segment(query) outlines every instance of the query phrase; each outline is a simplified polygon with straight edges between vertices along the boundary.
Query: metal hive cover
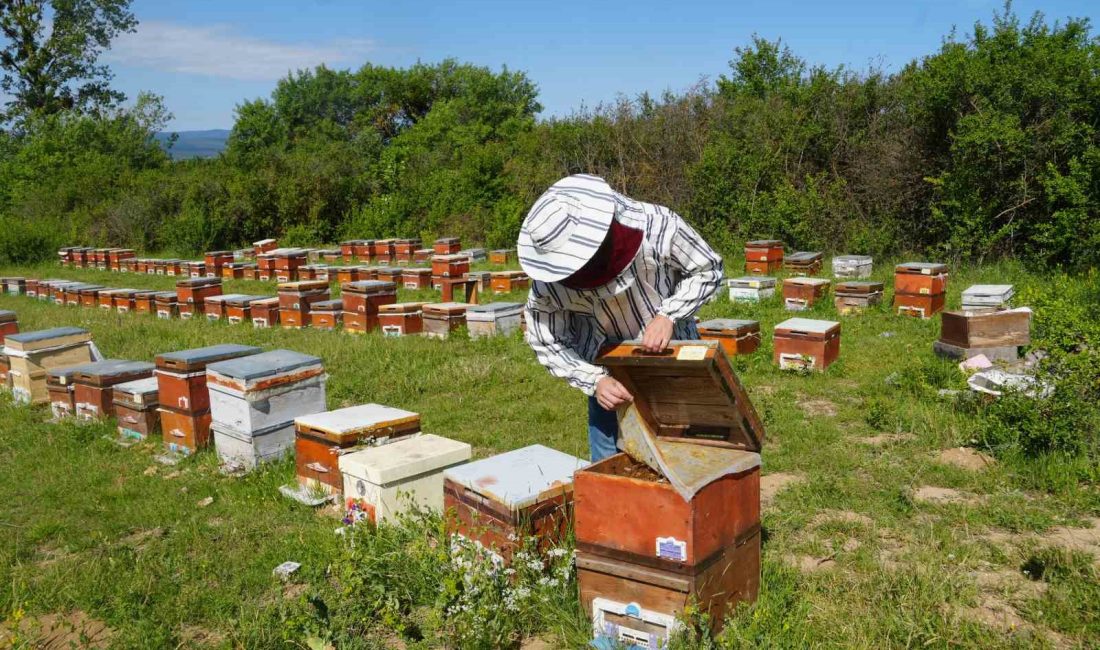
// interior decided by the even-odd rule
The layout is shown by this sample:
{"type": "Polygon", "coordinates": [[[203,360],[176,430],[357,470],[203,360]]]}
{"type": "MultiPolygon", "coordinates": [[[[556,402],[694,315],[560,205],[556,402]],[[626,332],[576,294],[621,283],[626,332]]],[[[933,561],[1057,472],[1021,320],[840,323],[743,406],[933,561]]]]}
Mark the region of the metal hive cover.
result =
{"type": "Polygon", "coordinates": [[[237,344],[221,344],[211,346],[164,353],[156,356],[157,364],[172,362],[189,365],[200,364],[208,364],[248,355],[254,355],[263,351],[259,347],[237,344]]]}
{"type": "Polygon", "coordinates": [[[533,445],[445,470],[444,477],[492,500],[514,509],[519,509],[560,493],[564,489],[571,489],[574,472],[588,466],[589,462],[541,445],[533,445]]]}
{"type": "Polygon", "coordinates": [[[791,318],[776,325],[775,330],[779,330],[798,331],[819,334],[823,334],[827,333],[840,324],[837,322],[831,321],[801,318],[791,318]]]}
{"type": "Polygon", "coordinates": [[[322,364],[321,358],[288,350],[275,350],[268,352],[215,363],[207,365],[207,370],[227,377],[243,380],[251,380],[288,372],[302,368],[322,364]]]}
{"type": "Polygon", "coordinates": [[[31,331],[8,335],[5,338],[6,341],[13,341],[25,344],[63,337],[84,334],[90,334],[87,330],[75,327],[60,327],[43,330],[31,331]]]}
{"type": "Polygon", "coordinates": [[[730,319],[713,319],[701,322],[696,326],[700,329],[711,330],[737,330],[748,327],[758,326],[760,322],[752,320],[730,319]]]}

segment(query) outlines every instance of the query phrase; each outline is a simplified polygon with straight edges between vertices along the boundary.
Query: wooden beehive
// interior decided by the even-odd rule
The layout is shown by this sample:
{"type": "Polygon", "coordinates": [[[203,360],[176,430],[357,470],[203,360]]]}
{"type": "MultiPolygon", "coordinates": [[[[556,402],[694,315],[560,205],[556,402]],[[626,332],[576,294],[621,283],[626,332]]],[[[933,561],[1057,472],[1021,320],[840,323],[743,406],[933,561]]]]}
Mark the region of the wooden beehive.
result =
{"type": "Polygon", "coordinates": [[[1014,294],[1014,285],[972,285],[962,292],[962,310],[995,309],[1008,306],[1014,294]]]}
{"type": "Polygon", "coordinates": [[[378,312],[379,325],[384,336],[402,336],[420,334],[423,330],[423,315],[422,310],[424,302],[407,302],[389,304],[380,306],[378,312]]]}
{"type": "Polygon", "coordinates": [[[226,320],[231,324],[238,324],[250,321],[252,317],[252,305],[255,301],[271,298],[267,296],[258,296],[243,294],[233,294],[224,301],[226,320]]]}
{"type": "Polygon", "coordinates": [[[0,344],[3,344],[6,337],[19,332],[19,327],[16,312],[8,310],[0,310],[0,344]]]}
{"type": "Polygon", "coordinates": [[[753,240],[745,242],[744,251],[746,262],[757,262],[782,261],[784,254],[784,246],[782,242],[778,240],[753,240]]]}
{"type": "Polygon", "coordinates": [[[823,371],[838,358],[840,350],[840,322],[817,320],[801,318],[793,318],[776,325],[773,336],[774,361],[782,369],[808,369],[823,371]]]}
{"type": "Polygon", "coordinates": [[[409,268],[404,271],[401,277],[404,288],[412,290],[421,289],[428,289],[432,287],[432,273],[431,269],[425,268],[409,268]]]}
{"type": "Polygon", "coordinates": [[[454,254],[452,255],[435,255],[432,259],[432,275],[440,277],[463,277],[469,270],[470,261],[468,257],[461,255],[454,254]]]}
{"type": "Polygon", "coordinates": [[[265,328],[272,327],[279,324],[280,315],[279,308],[279,300],[276,296],[257,300],[251,302],[251,317],[252,323],[255,328],[265,328]]]}
{"type": "Polygon", "coordinates": [[[507,335],[519,328],[523,306],[518,303],[495,302],[483,305],[468,305],[466,316],[468,329],[471,337],[477,338],[483,336],[507,335]]]}
{"type": "Polygon", "coordinates": [[[428,336],[438,338],[448,338],[451,333],[466,325],[466,312],[468,305],[464,303],[447,302],[443,303],[424,304],[423,309],[423,325],[424,333],[428,336]]]}
{"type": "Polygon", "coordinates": [[[884,286],[882,282],[870,281],[844,281],[836,283],[834,298],[834,303],[838,313],[843,314],[857,313],[867,308],[881,303],[883,295],[884,286]]]}
{"type": "Polygon", "coordinates": [[[155,358],[155,374],[158,382],[159,402],[161,406],[172,409],[186,415],[198,415],[209,411],[210,405],[209,393],[206,381],[206,369],[209,364],[256,354],[262,351],[258,347],[235,344],[222,344],[213,346],[163,353],[155,358]]]}
{"type": "Polygon", "coordinates": [[[515,249],[498,249],[490,251],[488,257],[491,264],[503,265],[510,264],[515,262],[515,249]]]}
{"type": "Polygon", "coordinates": [[[126,382],[114,386],[113,394],[115,415],[120,438],[136,440],[145,440],[151,437],[157,437],[160,433],[158,408],[158,382],[154,376],[142,379],[126,382]]]}
{"type": "Polygon", "coordinates": [[[214,424],[223,429],[229,428],[243,435],[293,424],[295,417],[325,411],[325,376],[320,358],[287,350],[275,350],[209,364],[206,369],[211,411],[214,424]]]}
{"type": "Polygon", "coordinates": [[[430,262],[431,258],[436,252],[430,248],[422,248],[414,251],[413,261],[416,263],[430,262]]]}
{"type": "Polygon", "coordinates": [[[947,266],[940,263],[912,262],[896,265],[895,270],[895,294],[933,296],[945,293],[948,279],[947,266]]]}
{"type": "Polygon", "coordinates": [[[396,239],[394,242],[394,261],[400,265],[405,265],[409,264],[413,261],[415,251],[419,249],[421,245],[421,240],[417,239],[396,239]]]}
{"type": "Polygon", "coordinates": [[[375,244],[375,240],[371,239],[356,240],[353,249],[354,255],[358,260],[370,263],[373,262],[373,252],[375,244]]]}
{"type": "Polygon", "coordinates": [[[344,305],[343,322],[344,331],[356,333],[364,333],[378,328],[378,310],[383,305],[396,303],[396,285],[392,282],[370,280],[341,284],[341,293],[344,305]]]}
{"type": "Polygon", "coordinates": [[[1030,344],[1030,327],[1031,311],[1025,308],[991,311],[946,311],[942,313],[940,341],[961,348],[971,348],[1021,346],[1030,344]]]}
{"type": "Polygon", "coordinates": [[[375,263],[382,264],[388,264],[393,262],[395,239],[383,239],[381,240],[375,240],[371,246],[370,250],[372,259],[375,263]]]}
{"type": "Polygon", "coordinates": [[[138,290],[133,296],[133,311],[137,313],[148,314],[155,313],[155,296],[158,292],[154,290],[138,290]]]}
{"type": "Polygon", "coordinates": [[[729,291],[729,298],[731,302],[757,302],[775,296],[776,277],[750,276],[748,277],[731,278],[726,281],[729,291]]]}
{"type": "Polygon", "coordinates": [[[98,304],[98,296],[101,291],[107,290],[107,288],[99,285],[84,285],[78,290],[80,306],[88,308],[95,308],[98,304]]]}
{"type": "Polygon", "coordinates": [[[895,293],[893,300],[893,306],[897,314],[924,319],[928,319],[938,313],[942,312],[946,303],[946,293],[941,293],[926,295],[903,293],[895,293]]]}
{"type": "Polygon", "coordinates": [[[13,397],[17,401],[36,404],[45,403],[48,399],[46,376],[48,370],[92,362],[91,335],[87,330],[74,327],[61,327],[44,330],[24,332],[7,336],[4,342],[4,353],[8,358],[13,397]]]}
{"type": "MultiPolygon", "coordinates": [[[[206,298],[212,296],[222,295],[222,280],[218,278],[189,278],[176,282],[176,289],[177,305],[189,305],[193,316],[195,312],[202,313],[204,303],[206,298]]],[[[182,307],[180,307],[181,317],[184,315],[182,307]]]]}
{"type": "Polygon", "coordinates": [[[491,289],[494,294],[510,293],[512,291],[525,290],[529,288],[530,281],[528,276],[522,271],[502,271],[491,273],[491,289]]]}
{"type": "Polygon", "coordinates": [[[728,356],[735,356],[741,354],[750,354],[758,348],[760,343],[760,328],[759,321],[735,319],[712,319],[698,324],[698,330],[701,339],[718,341],[728,356]]]}
{"type": "Polygon", "coordinates": [[[821,269],[823,257],[823,253],[819,252],[800,251],[791,254],[785,257],[783,261],[784,268],[789,272],[797,274],[802,274],[810,276],[817,275],[821,269]]]}
{"type": "Polygon", "coordinates": [[[253,243],[253,249],[256,256],[267,253],[279,247],[276,239],[270,238],[265,238],[257,241],[253,243]]]}
{"type": "Polygon", "coordinates": [[[572,521],[573,476],[576,471],[589,465],[586,461],[540,445],[534,445],[451,468],[444,472],[444,498],[445,520],[447,531],[480,543],[507,562],[528,537],[536,537],[542,548],[562,542],[572,521]]]}
{"type": "Polygon", "coordinates": [[[455,254],[459,252],[461,248],[461,242],[459,238],[451,237],[444,237],[436,240],[433,245],[433,252],[437,255],[446,255],[455,254]]]}
{"type": "Polygon", "coordinates": [[[80,365],[53,368],[46,371],[46,389],[48,396],[48,400],[53,417],[58,420],[75,416],[74,385],[72,381],[73,374],[80,365]]]}
{"type": "Polygon", "coordinates": [[[873,257],[865,255],[840,255],[832,258],[832,267],[834,277],[848,279],[864,279],[870,277],[873,269],[873,257]]]}
{"type": "Polygon", "coordinates": [[[828,279],[805,277],[796,277],[783,280],[783,295],[785,307],[789,310],[799,311],[808,309],[826,296],[831,283],[828,279]]]}
{"type": "Polygon", "coordinates": [[[318,302],[313,304],[309,313],[309,323],[311,328],[322,330],[333,330],[339,327],[342,319],[343,305],[343,301],[338,299],[318,302]]]}
{"type": "Polygon", "coordinates": [[[444,472],[469,460],[472,454],[471,445],[430,434],[404,438],[381,446],[370,447],[339,456],[338,464],[343,480],[342,488],[348,523],[365,519],[375,523],[391,520],[414,507],[434,512],[442,512],[444,504],[444,472]]]}
{"type": "Polygon", "coordinates": [[[298,483],[307,487],[315,487],[331,493],[340,493],[343,488],[343,480],[338,463],[339,456],[363,445],[380,445],[414,435],[420,431],[420,414],[377,404],[367,404],[301,416],[294,419],[296,437],[295,446],[298,483]]]}
{"type": "Polygon", "coordinates": [[[146,362],[110,359],[82,365],[73,373],[75,412],[77,418],[89,420],[102,419],[114,416],[114,398],[113,387],[118,384],[152,376],[154,365],[146,362]]]}
{"type": "Polygon", "coordinates": [[[177,296],[179,295],[175,292],[156,292],[153,296],[154,308],[156,316],[161,319],[170,319],[179,315],[177,296]]]}

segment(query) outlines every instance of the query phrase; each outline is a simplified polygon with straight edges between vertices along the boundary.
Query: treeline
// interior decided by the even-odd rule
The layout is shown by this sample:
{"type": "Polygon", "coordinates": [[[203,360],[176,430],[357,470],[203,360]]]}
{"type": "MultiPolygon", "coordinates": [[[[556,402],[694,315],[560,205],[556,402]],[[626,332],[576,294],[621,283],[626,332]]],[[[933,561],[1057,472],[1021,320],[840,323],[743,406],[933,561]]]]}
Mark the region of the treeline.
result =
{"type": "Polygon", "coordinates": [[[167,116],[156,98],[144,97],[135,109],[93,115],[62,112],[30,119],[0,138],[0,257],[23,261],[64,242],[128,246],[186,254],[238,245],[272,233],[295,245],[332,242],[345,237],[457,235],[492,246],[511,245],[528,206],[546,186],[565,174],[582,171],[604,175],[620,192],[674,207],[726,251],[750,237],[777,237],[798,248],[878,254],[921,252],[946,260],[1012,255],[1039,264],[1081,267],[1100,263],[1100,44],[1086,19],[1053,24],[1038,16],[1023,22],[1008,9],[963,37],[950,36],[938,51],[893,73],[814,67],[778,43],[758,39],[736,50],[727,75],[680,93],[623,100],[540,122],[537,86],[520,71],[496,71],[451,61],[402,69],[366,65],[354,72],[320,68],[289,75],[268,98],[240,104],[227,151],[217,159],[172,162],[150,138],[167,116]]]}

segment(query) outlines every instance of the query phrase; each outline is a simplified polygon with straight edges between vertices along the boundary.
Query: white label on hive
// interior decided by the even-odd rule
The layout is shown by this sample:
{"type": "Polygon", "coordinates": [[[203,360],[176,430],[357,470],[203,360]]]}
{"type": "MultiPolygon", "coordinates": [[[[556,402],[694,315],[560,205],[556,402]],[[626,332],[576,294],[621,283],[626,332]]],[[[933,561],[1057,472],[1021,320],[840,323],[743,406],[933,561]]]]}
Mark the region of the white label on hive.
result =
{"type": "Polygon", "coordinates": [[[923,287],[919,289],[919,293],[922,295],[930,295],[930,289],[928,288],[923,288],[923,287]]]}
{"type": "Polygon", "coordinates": [[[681,562],[686,562],[687,558],[686,552],[687,542],[671,537],[656,537],[656,555],[658,558],[681,562]]]}
{"type": "Polygon", "coordinates": [[[922,274],[926,275],[930,275],[931,273],[931,269],[927,268],[925,268],[921,270],[922,274]]]}
{"type": "Polygon", "coordinates": [[[704,359],[709,348],[705,346],[682,346],[677,354],[677,361],[699,361],[704,359]]]}

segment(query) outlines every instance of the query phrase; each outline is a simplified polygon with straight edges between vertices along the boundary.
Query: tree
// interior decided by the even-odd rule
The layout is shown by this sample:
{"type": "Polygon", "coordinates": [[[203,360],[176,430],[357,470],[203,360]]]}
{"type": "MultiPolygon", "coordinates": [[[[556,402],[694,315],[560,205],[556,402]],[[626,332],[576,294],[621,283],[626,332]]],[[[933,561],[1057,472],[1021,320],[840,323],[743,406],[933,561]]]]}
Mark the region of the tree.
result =
{"type": "Polygon", "coordinates": [[[0,0],[0,89],[12,97],[0,115],[0,123],[22,122],[33,114],[51,115],[68,109],[83,113],[115,106],[125,100],[125,95],[109,86],[112,75],[108,67],[97,63],[99,56],[119,34],[133,31],[137,22],[129,8],[131,0],[0,0]]]}

